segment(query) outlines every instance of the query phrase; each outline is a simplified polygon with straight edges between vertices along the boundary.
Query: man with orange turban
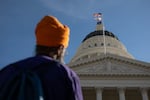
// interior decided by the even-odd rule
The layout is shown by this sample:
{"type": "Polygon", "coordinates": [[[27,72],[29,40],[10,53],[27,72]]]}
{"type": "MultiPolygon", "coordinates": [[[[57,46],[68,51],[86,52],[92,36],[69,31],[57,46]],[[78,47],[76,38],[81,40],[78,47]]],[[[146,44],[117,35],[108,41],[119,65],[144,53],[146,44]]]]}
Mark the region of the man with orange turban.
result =
{"type": "Polygon", "coordinates": [[[45,16],[37,25],[35,30],[36,42],[36,56],[28,58],[25,59],[11,64],[2,69],[0,73],[0,100],[21,100],[17,98],[20,98],[24,100],[82,100],[83,98],[80,84],[79,79],[75,72],[73,71],[63,63],[63,59],[65,51],[65,50],[68,46],[69,41],[69,37],[70,31],[68,26],[62,24],[56,17],[50,16],[45,16]],[[35,97],[38,93],[39,96],[35,97]],[[37,87],[34,90],[33,87],[37,87]],[[19,84],[21,86],[16,86],[19,84]],[[36,94],[37,91],[41,91],[37,93],[36,94]],[[19,79],[21,76],[21,80],[19,79]],[[8,89],[10,90],[5,90],[8,89]]]}

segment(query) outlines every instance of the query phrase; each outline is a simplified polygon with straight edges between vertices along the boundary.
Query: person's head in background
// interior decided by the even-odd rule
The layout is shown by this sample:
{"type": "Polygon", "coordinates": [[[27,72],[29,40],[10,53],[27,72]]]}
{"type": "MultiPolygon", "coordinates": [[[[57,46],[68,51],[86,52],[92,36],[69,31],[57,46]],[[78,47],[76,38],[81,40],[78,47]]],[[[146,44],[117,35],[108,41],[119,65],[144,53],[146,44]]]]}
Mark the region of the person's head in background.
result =
{"type": "Polygon", "coordinates": [[[35,51],[36,55],[47,56],[51,57],[52,58],[61,62],[62,63],[64,63],[64,57],[65,51],[68,46],[69,42],[69,38],[70,30],[68,26],[64,25],[56,18],[52,16],[45,16],[37,25],[35,30],[36,38],[36,47],[35,51]]]}

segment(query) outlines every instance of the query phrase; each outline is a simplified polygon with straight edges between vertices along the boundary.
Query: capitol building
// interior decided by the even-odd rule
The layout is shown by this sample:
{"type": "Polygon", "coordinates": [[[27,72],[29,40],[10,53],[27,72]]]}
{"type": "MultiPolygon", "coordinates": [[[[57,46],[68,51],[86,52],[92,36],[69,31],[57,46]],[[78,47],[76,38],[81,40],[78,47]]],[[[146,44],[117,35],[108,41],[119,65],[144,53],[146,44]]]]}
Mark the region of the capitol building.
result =
{"type": "Polygon", "coordinates": [[[118,38],[116,35],[109,31],[105,30],[104,31],[103,24],[101,23],[97,23],[96,28],[96,30],[88,34],[83,40],[81,44],[72,58],[68,65],[71,68],[79,75],[83,93],[84,100],[150,100],[150,63],[137,60],[128,52],[126,48],[118,38]]]}

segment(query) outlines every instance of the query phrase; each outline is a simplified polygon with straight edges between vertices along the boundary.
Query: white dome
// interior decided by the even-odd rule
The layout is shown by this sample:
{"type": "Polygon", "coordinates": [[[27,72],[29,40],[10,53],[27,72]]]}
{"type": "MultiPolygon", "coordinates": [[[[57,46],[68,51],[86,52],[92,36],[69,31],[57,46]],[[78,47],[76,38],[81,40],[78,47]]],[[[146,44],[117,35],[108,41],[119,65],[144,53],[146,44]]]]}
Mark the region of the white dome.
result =
{"type": "Polygon", "coordinates": [[[126,48],[125,47],[118,39],[113,33],[106,31],[105,32],[105,36],[103,35],[103,31],[101,30],[96,31],[92,32],[85,37],[82,42],[77,51],[75,55],[72,59],[71,62],[74,62],[79,60],[88,58],[89,57],[100,56],[102,53],[102,55],[107,54],[111,54],[119,56],[123,56],[124,57],[133,59],[134,57],[130,54],[128,53],[126,48]]]}

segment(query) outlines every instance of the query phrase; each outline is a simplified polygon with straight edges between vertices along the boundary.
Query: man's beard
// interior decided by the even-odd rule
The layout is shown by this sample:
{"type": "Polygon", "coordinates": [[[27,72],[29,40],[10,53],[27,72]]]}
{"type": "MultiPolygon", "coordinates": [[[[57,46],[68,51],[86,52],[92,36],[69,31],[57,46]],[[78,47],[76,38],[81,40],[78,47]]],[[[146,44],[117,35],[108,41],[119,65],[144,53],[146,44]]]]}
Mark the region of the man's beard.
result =
{"type": "Polygon", "coordinates": [[[65,48],[61,54],[57,56],[56,60],[63,64],[65,64],[64,57],[66,50],[65,48]]]}
{"type": "Polygon", "coordinates": [[[56,60],[63,64],[65,64],[64,59],[63,57],[57,57],[56,60]]]}

